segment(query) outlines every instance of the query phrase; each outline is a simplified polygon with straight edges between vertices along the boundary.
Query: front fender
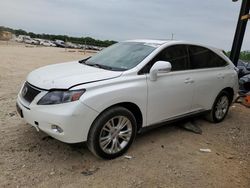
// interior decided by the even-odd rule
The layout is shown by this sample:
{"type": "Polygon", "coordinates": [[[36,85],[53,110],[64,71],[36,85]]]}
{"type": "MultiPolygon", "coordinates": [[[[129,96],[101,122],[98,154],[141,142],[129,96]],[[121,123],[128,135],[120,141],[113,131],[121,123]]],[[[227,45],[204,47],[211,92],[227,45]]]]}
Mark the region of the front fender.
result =
{"type": "MultiPolygon", "coordinates": [[[[144,120],[146,119],[147,105],[147,84],[145,75],[135,75],[137,76],[120,77],[115,79],[89,84],[91,85],[85,85],[86,92],[84,94],[81,98],[80,101],[91,108],[100,113],[111,106],[119,103],[128,102],[136,104],[140,109],[144,120]]],[[[147,123],[145,121],[142,123],[145,124],[147,123]]]]}

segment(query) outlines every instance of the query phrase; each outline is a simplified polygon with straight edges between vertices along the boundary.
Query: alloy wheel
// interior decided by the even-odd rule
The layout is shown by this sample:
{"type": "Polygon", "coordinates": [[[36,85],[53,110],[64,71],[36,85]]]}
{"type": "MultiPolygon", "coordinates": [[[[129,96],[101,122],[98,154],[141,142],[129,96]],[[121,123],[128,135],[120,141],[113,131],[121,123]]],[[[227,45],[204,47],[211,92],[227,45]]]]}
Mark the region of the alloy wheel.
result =
{"type": "Polygon", "coordinates": [[[132,124],[130,120],[127,117],[123,116],[115,116],[106,122],[104,126],[102,127],[99,138],[99,143],[100,147],[105,153],[109,154],[113,154],[117,153],[123,149],[127,146],[132,136],[132,124]]]}
{"type": "Polygon", "coordinates": [[[216,118],[220,120],[221,119],[223,119],[226,114],[229,107],[229,100],[227,96],[223,95],[218,101],[215,108],[215,114],[216,118]]]}

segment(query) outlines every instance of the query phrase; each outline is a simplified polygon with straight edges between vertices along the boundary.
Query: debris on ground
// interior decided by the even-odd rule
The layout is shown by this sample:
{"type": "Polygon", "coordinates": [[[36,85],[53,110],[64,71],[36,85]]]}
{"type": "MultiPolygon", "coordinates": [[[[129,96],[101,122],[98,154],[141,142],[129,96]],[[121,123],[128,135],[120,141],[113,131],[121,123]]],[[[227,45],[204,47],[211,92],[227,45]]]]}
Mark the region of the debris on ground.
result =
{"type": "Polygon", "coordinates": [[[209,153],[211,153],[211,149],[201,149],[203,148],[199,149],[200,152],[209,153]]]}
{"type": "Polygon", "coordinates": [[[239,103],[245,106],[246,107],[250,108],[250,92],[248,92],[248,93],[240,95],[241,96],[238,96],[235,102],[238,103],[239,103]]]}
{"type": "Polygon", "coordinates": [[[45,136],[41,139],[47,141],[51,139],[54,139],[50,136],[45,136]]]}
{"type": "Polygon", "coordinates": [[[202,130],[194,121],[191,121],[187,122],[181,125],[181,127],[189,131],[193,132],[197,134],[202,134],[202,130]]]}
{"type": "Polygon", "coordinates": [[[12,112],[7,114],[11,117],[12,117],[16,115],[14,112],[12,112]]]}
{"type": "Polygon", "coordinates": [[[244,97],[242,103],[243,105],[249,108],[250,108],[250,92],[248,92],[244,97]]]}
{"type": "Polygon", "coordinates": [[[132,159],[132,156],[126,155],[123,157],[127,159],[132,159]]]}
{"type": "Polygon", "coordinates": [[[81,174],[86,175],[84,176],[89,176],[94,174],[95,173],[100,169],[98,168],[89,168],[91,169],[87,169],[81,172],[81,174]]]}

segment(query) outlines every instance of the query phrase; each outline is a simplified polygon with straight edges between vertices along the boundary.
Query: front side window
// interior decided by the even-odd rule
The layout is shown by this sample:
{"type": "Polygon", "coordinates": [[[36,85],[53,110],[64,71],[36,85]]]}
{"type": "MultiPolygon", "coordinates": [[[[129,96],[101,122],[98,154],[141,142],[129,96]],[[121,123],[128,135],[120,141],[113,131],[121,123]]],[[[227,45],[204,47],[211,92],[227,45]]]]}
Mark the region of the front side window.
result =
{"type": "Polygon", "coordinates": [[[175,45],[177,46],[173,46],[169,47],[160,54],[160,56],[161,60],[170,62],[172,66],[172,69],[170,70],[174,71],[187,70],[188,68],[188,59],[187,50],[186,46],[182,45],[175,45]]]}
{"type": "Polygon", "coordinates": [[[167,48],[163,50],[140,71],[139,74],[145,73],[149,73],[150,69],[156,61],[166,61],[170,62],[172,66],[172,70],[170,71],[175,71],[186,70],[189,68],[188,61],[187,47],[184,45],[175,45],[173,46],[167,47],[167,48]]]}
{"type": "Polygon", "coordinates": [[[211,68],[216,67],[220,67],[228,65],[226,64],[228,63],[216,54],[210,50],[206,48],[198,46],[190,45],[189,47],[188,45],[190,59],[190,63],[191,69],[211,68]]]}
{"type": "Polygon", "coordinates": [[[143,60],[152,52],[157,48],[152,45],[146,44],[147,43],[135,42],[122,42],[113,45],[101,51],[86,61],[85,64],[90,65],[95,65],[102,68],[106,68],[112,70],[119,70],[117,71],[127,70],[132,68],[136,66],[143,60]]]}

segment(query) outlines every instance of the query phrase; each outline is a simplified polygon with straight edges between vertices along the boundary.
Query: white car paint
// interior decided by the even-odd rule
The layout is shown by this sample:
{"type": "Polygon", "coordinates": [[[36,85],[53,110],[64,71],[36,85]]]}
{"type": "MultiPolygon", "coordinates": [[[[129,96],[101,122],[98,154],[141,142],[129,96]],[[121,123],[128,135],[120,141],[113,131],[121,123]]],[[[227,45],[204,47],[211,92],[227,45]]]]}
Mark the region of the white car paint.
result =
{"type": "Polygon", "coordinates": [[[108,79],[120,76],[123,73],[121,72],[110,71],[93,67],[92,67],[78,63],[78,61],[73,62],[61,63],[60,63],[39,68],[30,73],[27,78],[27,81],[31,84],[40,88],[48,90],[57,88],[58,89],[67,89],[75,85],[82,83],[93,82],[93,81],[102,80],[108,79]]]}
{"type": "Polygon", "coordinates": [[[27,82],[33,86],[42,90],[34,99],[31,103],[27,103],[22,96],[22,90],[19,92],[17,102],[23,112],[24,118],[28,123],[45,132],[55,138],[64,142],[71,143],[86,141],[91,125],[101,112],[113,105],[126,102],[132,103],[138,106],[141,112],[143,120],[142,127],[148,126],[181,116],[195,112],[210,110],[216,97],[221,90],[228,87],[234,89],[234,98],[238,90],[237,78],[237,74],[231,61],[215,48],[206,47],[216,53],[228,63],[228,66],[209,69],[202,69],[173,72],[159,74],[156,81],[150,80],[149,74],[138,75],[138,71],[142,69],[151,59],[163,49],[169,46],[179,44],[193,44],[180,41],[146,40],[131,40],[130,42],[141,42],[157,48],[140,63],[132,69],[125,71],[110,71],[73,62],[52,65],[40,68],[30,73],[27,78],[27,82]],[[86,91],[78,101],[54,105],[37,105],[37,103],[50,89],[67,89],[71,90],[86,89],[86,91]],[[54,132],[50,126],[57,125],[63,129],[62,133],[54,132]]]}

